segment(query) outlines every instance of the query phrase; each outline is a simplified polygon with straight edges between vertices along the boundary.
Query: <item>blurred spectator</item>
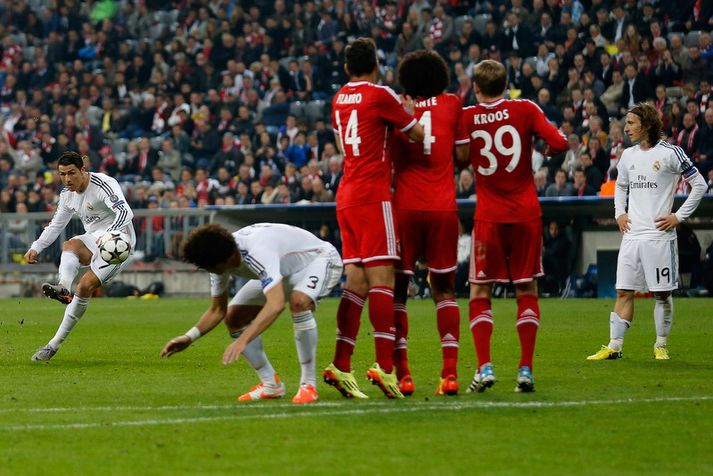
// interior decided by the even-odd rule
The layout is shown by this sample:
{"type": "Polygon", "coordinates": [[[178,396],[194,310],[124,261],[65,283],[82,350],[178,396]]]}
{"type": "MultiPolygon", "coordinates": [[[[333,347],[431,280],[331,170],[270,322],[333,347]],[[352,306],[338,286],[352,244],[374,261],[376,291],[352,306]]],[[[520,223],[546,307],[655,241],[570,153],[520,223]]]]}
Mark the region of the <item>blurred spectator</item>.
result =
{"type": "Polygon", "coordinates": [[[557,197],[570,196],[574,195],[574,189],[571,183],[567,182],[567,173],[562,169],[558,169],[555,174],[555,181],[546,188],[545,196],[550,197],[557,197]]]}
{"type": "Polygon", "coordinates": [[[474,179],[473,174],[470,169],[466,168],[460,172],[456,188],[456,198],[461,199],[469,199],[474,198],[475,194],[475,183],[474,179]]]}

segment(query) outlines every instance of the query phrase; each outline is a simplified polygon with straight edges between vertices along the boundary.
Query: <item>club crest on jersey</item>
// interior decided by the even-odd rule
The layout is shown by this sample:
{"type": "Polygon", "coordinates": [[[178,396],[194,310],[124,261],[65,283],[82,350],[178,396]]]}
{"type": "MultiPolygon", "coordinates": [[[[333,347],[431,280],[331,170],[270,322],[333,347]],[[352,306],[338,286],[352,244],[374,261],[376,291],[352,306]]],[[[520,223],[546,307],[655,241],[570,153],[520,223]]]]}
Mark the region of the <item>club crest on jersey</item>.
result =
{"type": "Polygon", "coordinates": [[[659,171],[660,169],[660,164],[659,160],[655,160],[657,161],[654,161],[653,166],[654,171],[659,171]]]}

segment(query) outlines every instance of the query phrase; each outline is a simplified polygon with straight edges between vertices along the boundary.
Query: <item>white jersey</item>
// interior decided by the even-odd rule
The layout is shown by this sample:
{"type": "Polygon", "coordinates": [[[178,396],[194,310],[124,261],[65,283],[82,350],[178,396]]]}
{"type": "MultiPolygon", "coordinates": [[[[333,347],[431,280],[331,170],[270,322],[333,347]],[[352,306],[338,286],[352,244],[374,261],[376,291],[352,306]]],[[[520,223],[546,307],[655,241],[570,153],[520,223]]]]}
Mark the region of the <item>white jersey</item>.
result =
{"type": "Polygon", "coordinates": [[[657,229],[655,219],[671,214],[673,202],[674,193],[681,176],[692,186],[693,190],[686,201],[676,213],[679,221],[683,221],[693,213],[705,191],[705,182],[683,150],[664,141],[660,141],[653,147],[643,151],[638,144],[624,151],[617,166],[618,174],[615,193],[615,218],[626,212],[630,220],[630,230],[624,235],[624,239],[671,240],[676,236],[675,228],[664,232],[657,229]],[[626,207],[626,198],[628,192],[628,211],[626,207]]]}
{"type": "Polygon", "coordinates": [[[89,183],[86,189],[81,193],[66,189],[61,192],[55,215],[36,241],[30,247],[39,253],[53,243],[75,214],[79,217],[86,232],[92,235],[97,239],[108,231],[118,230],[127,234],[131,238],[132,250],[136,240],[134,228],[132,223],[133,213],[129,206],[117,181],[113,178],[104,174],[89,172],[89,183]]]}
{"type": "Polygon", "coordinates": [[[308,267],[317,258],[337,254],[336,250],[331,244],[320,239],[311,233],[300,228],[283,224],[261,223],[242,228],[233,234],[242,259],[240,266],[220,274],[210,273],[211,296],[221,296],[227,292],[231,274],[260,281],[264,293],[282,281],[283,277],[288,277],[297,273],[308,267]]]}

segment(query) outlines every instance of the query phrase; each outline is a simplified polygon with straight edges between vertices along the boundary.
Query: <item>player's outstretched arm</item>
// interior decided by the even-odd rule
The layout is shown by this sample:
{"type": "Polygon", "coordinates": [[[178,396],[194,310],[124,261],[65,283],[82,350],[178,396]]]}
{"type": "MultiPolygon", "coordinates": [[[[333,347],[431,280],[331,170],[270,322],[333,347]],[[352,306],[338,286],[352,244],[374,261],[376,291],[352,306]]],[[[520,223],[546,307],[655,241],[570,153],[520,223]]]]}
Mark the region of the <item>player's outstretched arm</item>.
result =
{"type": "Polygon", "coordinates": [[[25,261],[29,264],[36,264],[38,261],[38,254],[36,250],[32,249],[30,249],[25,253],[24,257],[25,261]]]}
{"type": "Polygon", "coordinates": [[[211,305],[203,314],[194,327],[193,327],[183,335],[175,337],[168,342],[162,350],[160,354],[161,357],[168,357],[189,347],[194,341],[214,328],[224,319],[227,312],[227,293],[219,296],[213,296],[211,305]]]}
{"type": "Polygon", "coordinates": [[[254,319],[245,329],[241,336],[226,348],[223,358],[223,363],[226,365],[238,360],[248,343],[261,334],[274,322],[285,307],[284,289],[282,283],[281,281],[265,292],[266,303],[254,319]]]}

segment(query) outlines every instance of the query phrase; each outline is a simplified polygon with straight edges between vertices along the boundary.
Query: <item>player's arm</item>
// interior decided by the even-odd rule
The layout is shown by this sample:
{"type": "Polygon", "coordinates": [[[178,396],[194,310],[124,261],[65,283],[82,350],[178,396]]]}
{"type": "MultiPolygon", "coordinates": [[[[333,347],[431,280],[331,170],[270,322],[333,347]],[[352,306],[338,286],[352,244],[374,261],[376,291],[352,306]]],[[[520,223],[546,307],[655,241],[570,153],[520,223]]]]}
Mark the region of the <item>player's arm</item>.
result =
{"type": "Polygon", "coordinates": [[[617,165],[618,172],[615,189],[614,197],[615,211],[614,215],[621,233],[625,233],[629,231],[631,221],[628,216],[626,208],[629,185],[628,171],[626,165],[625,155],[622,156],[617,165]]]}
{"type": "Polygon", "coordinates": [[[386,87],[378,89],[377,98],[374,107],[377,107],[383,120],[391,124],[405,134],[412,140],[422,143],[425,135],[423,127],[418,122],[412,113],[408,112],[400,98],[390,88],[386,87]]]}
{"type": "Polygon", "coordinates": [[[534,132],[545,141],[548,146],[545,151],[547,156],[559,154],[566,151],[568,147],[568,143],[566,138],[563,133],[558,130],[555,126],[548,121],[543,111],[535,104],[530,102],[533,110],[531,111],[533,118],[534,132]]]}
{"type": "Polygon", "coordinates": [[[707,183],[694,165],[688,159],[683,166],[685,169],[682,174],[683,179],[691,186],[691,191],[686,199],[676,212],[663,217],[658,217],[655,221],[657,229],[664,231],[674,228],[681,222],[689,218],[696,209],[707,190],[707,183]]]}
{"type": "Polygon", "coordinates": [[[115,218],[113,222],[106,231],[120,230],[131,223],[133,217],[133,213],[127,202],[119,185],[115,180],[105,182],[110,188],[111,194],[104,192],[103,201],[107,207],[115,212],[115,218]]]}
{"type": "Polygon", "coordinates": [[[255,318],[245,329],[238,339],[237,339],[226,348],[223,358],[223,363],[227,365],[239,359],[240,356],[249,342],[261,334],[274,322],[285,307],[284,287],[281,281],[264,291],[266,302],[255,318]]]}
{"type": "Polygon", "coordinates": [[[65,194],[60,194],[60,199],[55,213],[49,224],[45,228],[37,240],[32,243],[30,249],[25,253],[24,258],[29,264],[34,264],[38,262],[38,255],[45,249],[54,242],[72,218],[73,214],[72,210],[65,205],[65,194]]]}
{"type": "Polygon", "coordinates": [[[163,349],[160,354],[161,357],[168,357],[173,354],[184,350],[192,344],[195,340],[209,332],[219,324],[226,317],[228,304],[227,293],[217,296],[211,297],[211,306],[203,313],[194,327],[187,331],[184,335],[178,336],[170,340],[163,349]]]}
{"type": "Polygon", "coordinates": [[[460,102],[458,99],[455,111],[458,117],[455,141],[455,151],[454,156],[457,166],[464,168],[470,165],[470,136],[467,123],[466,114],[463,114],[463,110],[460,102]]]}

